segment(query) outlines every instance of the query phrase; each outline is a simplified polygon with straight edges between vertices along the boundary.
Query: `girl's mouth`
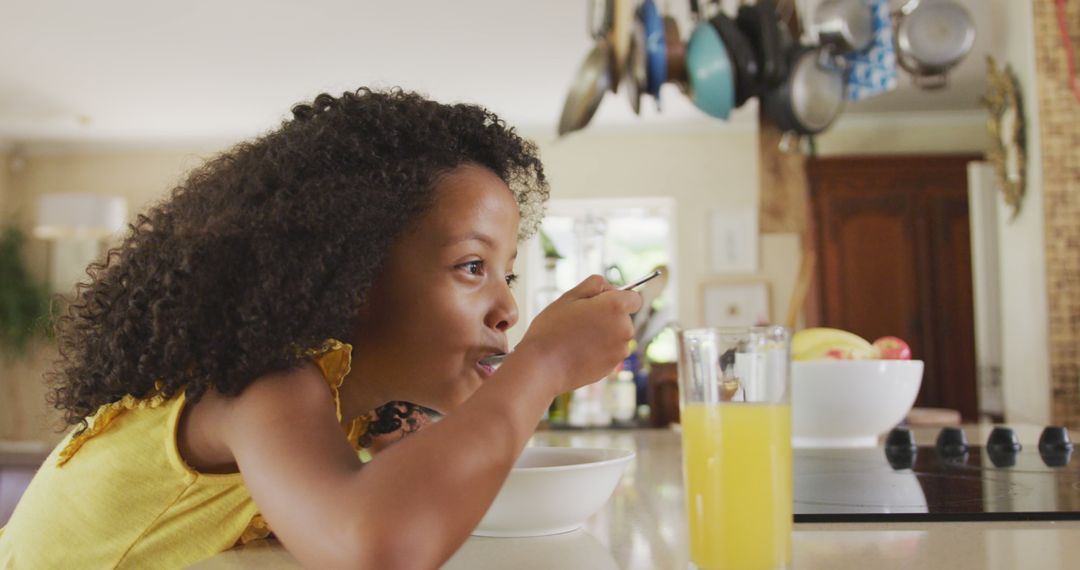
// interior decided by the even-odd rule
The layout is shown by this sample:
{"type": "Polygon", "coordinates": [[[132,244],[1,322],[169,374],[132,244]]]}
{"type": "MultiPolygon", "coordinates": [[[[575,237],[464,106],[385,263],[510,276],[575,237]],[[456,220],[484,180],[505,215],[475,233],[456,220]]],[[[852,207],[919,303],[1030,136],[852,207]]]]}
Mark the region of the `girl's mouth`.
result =
{"type": "Polygon", "coordinates": [[[480,371],[482,376],[485,378],[490,376],[495,372],[496,367],[481,362],[477,362],[477,367],[480,371]]]}

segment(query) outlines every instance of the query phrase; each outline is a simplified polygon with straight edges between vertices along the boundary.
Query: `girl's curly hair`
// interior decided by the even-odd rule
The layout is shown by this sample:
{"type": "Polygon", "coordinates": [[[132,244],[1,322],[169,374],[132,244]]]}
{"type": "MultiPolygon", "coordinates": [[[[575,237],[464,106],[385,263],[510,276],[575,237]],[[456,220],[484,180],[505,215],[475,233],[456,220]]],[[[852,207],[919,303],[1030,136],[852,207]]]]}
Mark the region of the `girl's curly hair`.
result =
{"type": "MultiPolygon", "coordinates": [[[[391,244],[432,202],[437,177],[465,163],[488,168],[509,185],[522,214],[521,239],[534,233],[550,191],[535,147],[485,108],[466,104],[444,105],[410,92],[361,89],[335,97],[325,94],[292,109],[292,118],[270,133],[230,149],[193,171],[166,199],[138,216],[122,243],[88,268],[89,282],[80,284],[65,315],[57,321],[60,358],[48,376],[53,385],[50,400],[70,425],[81,424],[101,406],[125,397],[173,396],[181,390],[195,402],[211,387],[226,395],[237,395],[257,377],[302,365],[301,349],[320,346],[328,337],[359,345],[352,326],[391,244]]],[[[416,409],[393,404],[379,414],[381,429],[394,429],[416,409]]]]}

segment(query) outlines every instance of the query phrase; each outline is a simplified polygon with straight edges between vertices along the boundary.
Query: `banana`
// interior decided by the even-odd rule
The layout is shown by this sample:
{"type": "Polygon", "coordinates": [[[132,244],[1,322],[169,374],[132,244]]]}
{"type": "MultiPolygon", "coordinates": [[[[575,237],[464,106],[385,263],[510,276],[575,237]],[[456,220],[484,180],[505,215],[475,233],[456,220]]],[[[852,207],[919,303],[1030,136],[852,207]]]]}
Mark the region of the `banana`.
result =
{"type": "Polygon", "coordinates": [[[794,334],[792,338],[792,359],[797,360],[812,360],[830,358],[855,359],[868,359],[875,358],[876,350],[871,343],[856,334],[839,329],[819,327],[801,330],[794,334]]]}

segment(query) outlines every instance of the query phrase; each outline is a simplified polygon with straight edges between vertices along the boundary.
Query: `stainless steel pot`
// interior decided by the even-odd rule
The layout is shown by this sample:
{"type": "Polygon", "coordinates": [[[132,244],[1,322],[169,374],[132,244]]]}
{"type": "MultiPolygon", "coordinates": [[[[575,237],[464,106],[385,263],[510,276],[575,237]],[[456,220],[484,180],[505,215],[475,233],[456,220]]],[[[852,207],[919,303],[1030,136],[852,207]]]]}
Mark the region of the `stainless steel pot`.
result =
{"type": "Polygon", "coordinates": [[[943,88],[947,82],[947,72],[964,58],[972,49],[976,34],[971,16],[963,6],[953,1],[922,2],[918,0],[912,0],[903,6],[899,13],[895,15],[897,59],[898,64],[910,73],[916,86],[926,89],[943,88]]]}
{"type": "Polygon", "coordinates": [[[821,48],[812,48],[804,46],[794,46],[789,53],[789,75],[782,83],[766,92],[764,99],[765,111],[776,125],[783,131],[800,135],[815,135],[827,129],[839,115],[845,104],[845,72],[826,57],[827,53],[821,48]]]}
{"type": "Polygon", "coordinates": [[[869,7],[861,0],[823,0],[817,7],[814,13],[813,28],[816,32],[820,44],[838,53],[861,51],[869,47],[873,39],[872,13],[869,7]]]}

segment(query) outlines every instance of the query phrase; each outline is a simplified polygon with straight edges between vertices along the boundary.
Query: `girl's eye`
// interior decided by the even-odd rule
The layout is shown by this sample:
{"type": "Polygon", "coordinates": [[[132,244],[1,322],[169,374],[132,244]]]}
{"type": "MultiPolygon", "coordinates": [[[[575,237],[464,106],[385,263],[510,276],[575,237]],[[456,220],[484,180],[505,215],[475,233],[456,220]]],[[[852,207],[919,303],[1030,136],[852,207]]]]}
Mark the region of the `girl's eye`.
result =
{"type": "Polygon", "coordinates": [[[469,275],[483,275],[483,261],[479,260],[467,262],[461,265],[469,275]]]}
{"type": "MultiPolygon", "coordinates": [[[[480,276],[484,275],[484,262],[480,260],[469,261],[458,266],[470,275],[476,276],[480,276]]],[[[504,278],[508,286],[512,286],[518,279],[518,275],[514,273],[507,273],[504,278]]]]}

